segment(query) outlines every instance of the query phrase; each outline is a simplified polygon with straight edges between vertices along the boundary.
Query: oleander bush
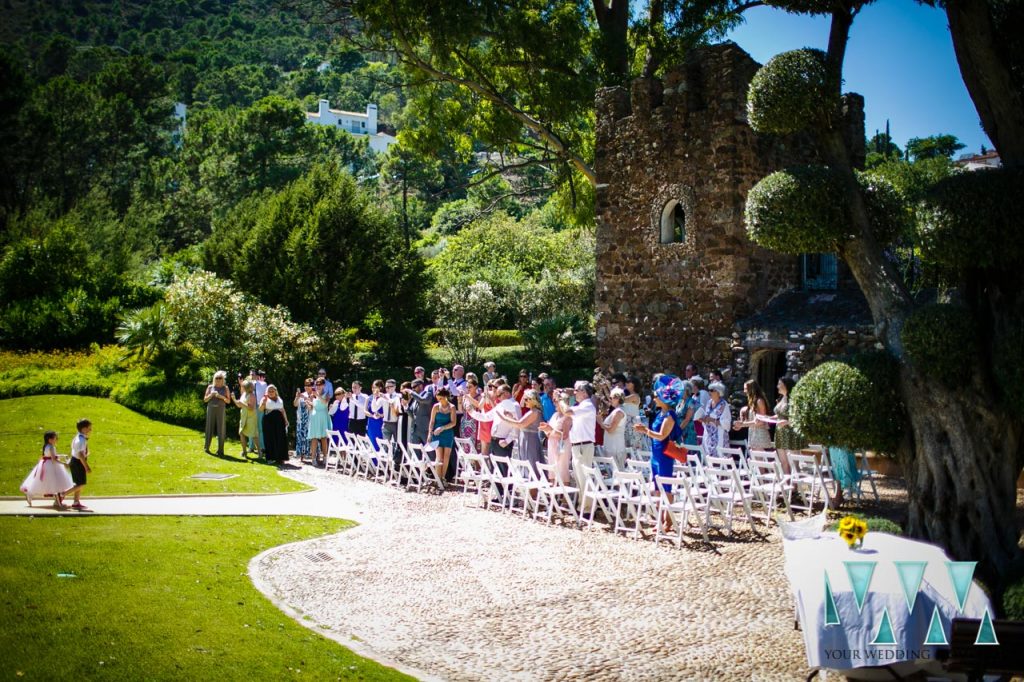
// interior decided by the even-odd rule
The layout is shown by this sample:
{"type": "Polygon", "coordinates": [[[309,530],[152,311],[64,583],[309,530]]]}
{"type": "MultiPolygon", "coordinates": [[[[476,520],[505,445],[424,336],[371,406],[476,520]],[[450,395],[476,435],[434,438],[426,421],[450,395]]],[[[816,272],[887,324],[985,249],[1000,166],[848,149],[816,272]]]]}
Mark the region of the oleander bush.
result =
{"type": "Polygon", "coordinates": [[[594,337],[590,321],[578,315],[559,315],[536,321],[524,330],[522,334],[528,356],[535,365],[559,368],[585,365],[588,358],[592,361],[593,355],[594,337]]]}

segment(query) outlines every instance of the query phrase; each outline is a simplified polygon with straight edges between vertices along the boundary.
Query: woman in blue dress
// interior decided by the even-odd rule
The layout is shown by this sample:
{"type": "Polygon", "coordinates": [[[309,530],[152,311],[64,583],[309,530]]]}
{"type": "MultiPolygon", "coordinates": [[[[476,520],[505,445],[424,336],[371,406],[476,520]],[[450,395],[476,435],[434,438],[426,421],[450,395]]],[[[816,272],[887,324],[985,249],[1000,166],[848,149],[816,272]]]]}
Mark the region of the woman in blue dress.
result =
{"type": "Polygon", "coordinates": [[[306,401],[314,394],[314,384],[312,378],[307,378],[304,383],[305,391],[297,389],[293,404],[296,408],[296,434],[295,455],[301,461],[309,458],[310,448],[308,434],[309,413],[306,401]]]}
{"type": "Polygon", "coordinates": [[[694,418],[699,408],[699,398],[691,381],[683,381],[684,391],[684,399],[680,401],[679,406],[675,409],[682,434],[682,443],[695,446],[698,444],[695,422],[694,418]]]}
{"type": "MultiPolygon", "coordinates": [[[[660,375],[655,383],[653,399],[657,410],[649,428],[639,423],[634,428],[651,438],[651,463],[652,475],[671,479],[673,473],[675,460],[664,451],[670,442],[678,443],[682,437],[682,431],[678,423],[675,410],[682,398],[684,389],[682,381],[676,375],[660,375]]],[[[655,486],[656,494],[665,495],[669,503],[674,502],[668,485],[655,486]]],[[[666,533],[671,530],[671,517],[667,512],[660,521],[666,533]]]]}
{"type": "Polygon", "coordinates": [[[429,425],[429,431],[432,441],[437,443],[435,454],[435,465],[438,470],[438,476],[443,478],[447,470],[450,456],[454,444],[456,420],[455,418],[456,410],[455,406],[450,402],[451,394],[448,388],[441,388],[436,393],[438,403],[433,406],[429,425]]]}
{"type": "Polygon", "coordinates": [[[370,440],[374,450],[379,450],[378,438],[383,438],[383,419],[387,402],[383,395],[384,387],[384,382],[379,379],[373,382],[372,387],[372,394],[368,402],[367,407],[368,414],[367,419],[367,430],[366,435],[370,440]]]}

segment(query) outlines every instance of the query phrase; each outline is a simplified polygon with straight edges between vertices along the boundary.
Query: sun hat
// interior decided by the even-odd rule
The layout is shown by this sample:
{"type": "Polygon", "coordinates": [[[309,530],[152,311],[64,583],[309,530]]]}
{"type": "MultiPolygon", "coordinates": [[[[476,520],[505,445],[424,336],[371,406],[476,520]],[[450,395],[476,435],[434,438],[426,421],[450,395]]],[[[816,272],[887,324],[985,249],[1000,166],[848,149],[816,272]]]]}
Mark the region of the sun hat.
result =
{"type": "Polygon", "coordinates": [[[681,380],[677,376],[669,374],[665,374],[658,377],[653,386],[653,390],[658,399],[673,409],[683,397],[683,385],[681,380]]]}
{"type": "Polygon", "coordinates": [[[708,392],[717,392],[721,396],[725,396],[727,390],[724,384],[720,382],[712,382],[708,387],[708,392]]]}

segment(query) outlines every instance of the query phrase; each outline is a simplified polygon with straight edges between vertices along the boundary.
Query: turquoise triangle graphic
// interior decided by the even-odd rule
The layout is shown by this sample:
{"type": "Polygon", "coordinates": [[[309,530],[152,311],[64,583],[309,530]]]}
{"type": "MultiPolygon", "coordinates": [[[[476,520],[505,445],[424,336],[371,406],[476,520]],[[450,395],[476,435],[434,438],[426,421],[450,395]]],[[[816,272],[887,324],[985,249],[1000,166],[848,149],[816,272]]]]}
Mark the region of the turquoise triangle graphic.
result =
{"type": "Polygon", "coordinates": [[[999,645],[996,635],[989,610],[987,608],[981,622],[975,643],[977,645],[999,645]]]}
{"type": "Polygon", "coordinates": [[[828,576],[827,571],[824,572],[825,586],[825,626],[840,625],[840,619],[828,576]]]}
{"type": "Polygon", "coordinates": [[[853,589],[858,610],[859,613],[863,606],[874,571],[877,562],[843,562],[853,589]]]}
{"type": "Polygon", "coordinates": [[[947,568],[958,602],[958,610],[962,615],[977,563],[978,562],[946,562],[947,568]]]}
{"type": "Polygon", "coordinates": [[[948,641],[942,623],[938,606],[936,605],[933,610],[926,638],[924,645],[935,645],[948,646],[948,641]]]}
{"type": "Polygon", "coordinates": [[[914,606],[923,578],[927,562],[907,561],[893,561],[897,570],[909,612],[913,612],[914,606]]]}
{"type": "Polygon", "coordinates": [[[896,640],[892,625],[887,608],[883,608],[882,614],[882,618],[874,638],[871,643],[873,645],[896,645],[896,640]]]}

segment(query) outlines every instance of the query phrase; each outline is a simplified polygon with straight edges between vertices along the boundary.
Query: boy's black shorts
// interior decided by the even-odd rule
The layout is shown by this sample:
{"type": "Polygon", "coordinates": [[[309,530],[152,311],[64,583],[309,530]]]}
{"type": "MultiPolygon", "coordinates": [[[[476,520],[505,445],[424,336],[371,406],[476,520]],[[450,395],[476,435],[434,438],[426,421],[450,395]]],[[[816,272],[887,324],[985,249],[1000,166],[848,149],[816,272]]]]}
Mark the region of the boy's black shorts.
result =
{"type": "Polygon", "coordinates": [[[86,471],[82,462],[76,458],[72,458],[70,462],[70,471],[72,479],[76,486],[86,484],[86,471]]]}

